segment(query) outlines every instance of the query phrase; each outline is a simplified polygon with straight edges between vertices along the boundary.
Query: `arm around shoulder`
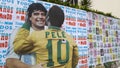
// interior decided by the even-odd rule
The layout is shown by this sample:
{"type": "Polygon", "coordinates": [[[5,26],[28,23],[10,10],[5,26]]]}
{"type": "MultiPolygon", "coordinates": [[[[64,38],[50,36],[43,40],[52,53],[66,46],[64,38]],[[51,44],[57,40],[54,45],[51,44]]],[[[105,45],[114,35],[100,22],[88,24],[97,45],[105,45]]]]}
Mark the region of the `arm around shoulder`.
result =
{"type": "Polygon", "coordinates": [[[29,34],[30,31],[27,30],[23,28],[20,28],[20,29],[17,34],[13,43],[14,47],[14,52],[18,54],[22,54],[27,53],[31,50],[32,46],[32,42],[30,42],[29,38],[28,40],[29,34]]]}

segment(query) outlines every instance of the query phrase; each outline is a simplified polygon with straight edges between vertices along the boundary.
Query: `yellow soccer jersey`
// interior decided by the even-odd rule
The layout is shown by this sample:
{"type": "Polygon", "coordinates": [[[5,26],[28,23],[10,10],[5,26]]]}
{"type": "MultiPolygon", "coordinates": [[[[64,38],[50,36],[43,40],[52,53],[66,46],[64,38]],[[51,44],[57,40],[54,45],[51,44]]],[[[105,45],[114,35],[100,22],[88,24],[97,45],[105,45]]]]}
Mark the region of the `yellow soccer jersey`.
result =
{"type": "Polygon", "coordinates": [[[46,63],[42,66],[44,66],[44,68],[50,67],[51,68],[75,68],[76,64],[77,66],[78,60],[78,48],[73,39],[67,34],[63,31],[56,27],[50,27],[48,30],[36,31],[32,33],[29,36],[29,31],[23,28],[21,28],[16,37],[14,43],[14,51],[19,54],[22,54],[34,52],[36,53],[37,64],[42,63],[46,63]]]}

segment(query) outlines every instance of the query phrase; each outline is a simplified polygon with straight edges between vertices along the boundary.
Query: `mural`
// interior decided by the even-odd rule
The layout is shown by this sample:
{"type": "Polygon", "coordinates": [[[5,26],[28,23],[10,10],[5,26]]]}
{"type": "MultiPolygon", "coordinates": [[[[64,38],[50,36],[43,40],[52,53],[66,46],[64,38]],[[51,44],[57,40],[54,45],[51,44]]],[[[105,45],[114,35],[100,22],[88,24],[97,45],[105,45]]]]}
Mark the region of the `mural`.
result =
{"type": "MultiPolygon", "coordinates": [[[[72,35],[78,46],[79,50],[79,61],[77,67],[78,68],[89,68],[89,66],[94,66],[98,64],[102,64],[108,62],[120,60],[117,58],[120,58],[120,52],[119,54],[120,48],[120,24],[119,20],[114,18],[108,17],[94,13],[90,12],[87,12],[83,10],[72,8],[60,5],[59,5],[63,10],[65,14],[65,20],[63,25],[63,29],[69,34],[72,35]]],[[[41,1],[23,0],[0,0],[0,68],[4,68],[4,66],[6,58],[8,43],[9,38],[13,30],[18,27],[22,27],[21,26],[25,21],[25,16],[28,5],[32,3],[33,2],[38,2],[43,4],[47,10],[53,5],[55,4],[41,1]]]]}

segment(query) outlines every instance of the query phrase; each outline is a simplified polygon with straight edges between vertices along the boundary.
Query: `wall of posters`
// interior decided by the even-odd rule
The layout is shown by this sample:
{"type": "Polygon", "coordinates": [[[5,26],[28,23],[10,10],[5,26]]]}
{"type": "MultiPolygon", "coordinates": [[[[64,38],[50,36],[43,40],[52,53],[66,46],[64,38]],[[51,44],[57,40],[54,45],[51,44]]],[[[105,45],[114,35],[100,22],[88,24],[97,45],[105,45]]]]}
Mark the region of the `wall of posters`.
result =
{"type": "Polygon", "coordinates": [[[120,56],[119,58],[119,54],[120,42],[119,44],[120,39],[119,32],[120,32],[119,28],[120,30],[119,23],[120,23],[118,19],[116,19],[112,18],[97,14],[89,12],[88,13],[88,33],[87,31],[88,35],[87,33],[88,37],[88,44],[89,48],[88,52],[89,58],[89,65],[93,65],[102,64],[108,62],[115,61],[119,60],[120,56]]]}
{"type": "MultiPolygon", "coordinates": [[[[102,64],[107,62],[119,60],[120,56],[120,52],[119,54],[120,48],[120,20],[114,18],[108,17],[94,13],[90,12],[87,12],[83,10],[72,8],[60,5],[59,5],[63,10],[65,14],[65,20],[62,28],[69,34],[72,35],[78,46],[79,52],[79,61],[77,67],[78,68],[89,68],[89,66],[93,65],[102,64]]],[[[28,5],[32,3],[33,2],[38,2],[43,4],[47,10],[53,5],[54,5],[53,3],[43,2],[45,1],[25,0],[0,0],[0,68],[4,68],[5,60],[7,52],[8,42],[10,36],[13,30],[18,27],[22,27],[21,26],[25,21],[25,16],[28,5]]]]}
{"type": "Polygon", "coordinates": [[[13,30],[17,27],[19,27],[24,23],[26,10],[29,4],[35,1],[29,0],[21,0],[23,1],[19,0],[0,0],[0,68],[4,68],[6,57],[8,45],[8,41],[11,34],[13,30]]]}
{"type": "Polygon", "coordinates": [[[0,1],[0,65],[1,67],[4,66],[5,62],[6,55],[8,43],[8,40],[11,33],[12,28],[13,30],[12,24],[13,26],[13,18],[14,14],[13,16],[14,6],[13,8],[14,4],[13,6],[14,2],[13,0],[8,1],[4,0],[5,1],[0,1]],[[12,6],[9,6],[10,5],[12,6]]]}

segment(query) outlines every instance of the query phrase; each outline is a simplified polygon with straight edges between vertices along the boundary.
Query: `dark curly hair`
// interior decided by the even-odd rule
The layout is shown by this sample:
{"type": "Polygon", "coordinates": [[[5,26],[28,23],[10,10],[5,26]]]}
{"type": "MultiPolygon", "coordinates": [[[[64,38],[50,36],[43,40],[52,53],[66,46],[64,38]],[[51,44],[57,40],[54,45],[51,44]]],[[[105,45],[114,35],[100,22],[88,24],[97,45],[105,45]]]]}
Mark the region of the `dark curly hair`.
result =
{"type": "Polygon", "coordinates": [[[29,19],[32,15],[32,14],[35,10],[38,11],[36,10],[40,10],[46,13],[45,14],[46,16],[47,11],[45,7],[40,3],[33,3],[31,4],[30,4],[27,10],[26,21],[26,23],[30,23],[31,26],[31,23],[29,19]]]}
{"type": "Polygon", "coordinates": [[[32,13],[36,10],[40,10],[44,12],[45,12],[46,15],[47,11],[46,9],[42,4],[38,3],[33,3],[31,4],[30,4],[27,10],[28,16],[31,17],[32,13]]]}
{"type": "MultiPolygon", "coordinates": [[[[64,21],[64,13],[62,9],[56,5],[53,5],[50,9],[46,16],[46,20],[48,20],[50,22],[51,26],[61,27],[64,21]]],[[[46,24],[48,24],[47,21],[46,24]]]]}

